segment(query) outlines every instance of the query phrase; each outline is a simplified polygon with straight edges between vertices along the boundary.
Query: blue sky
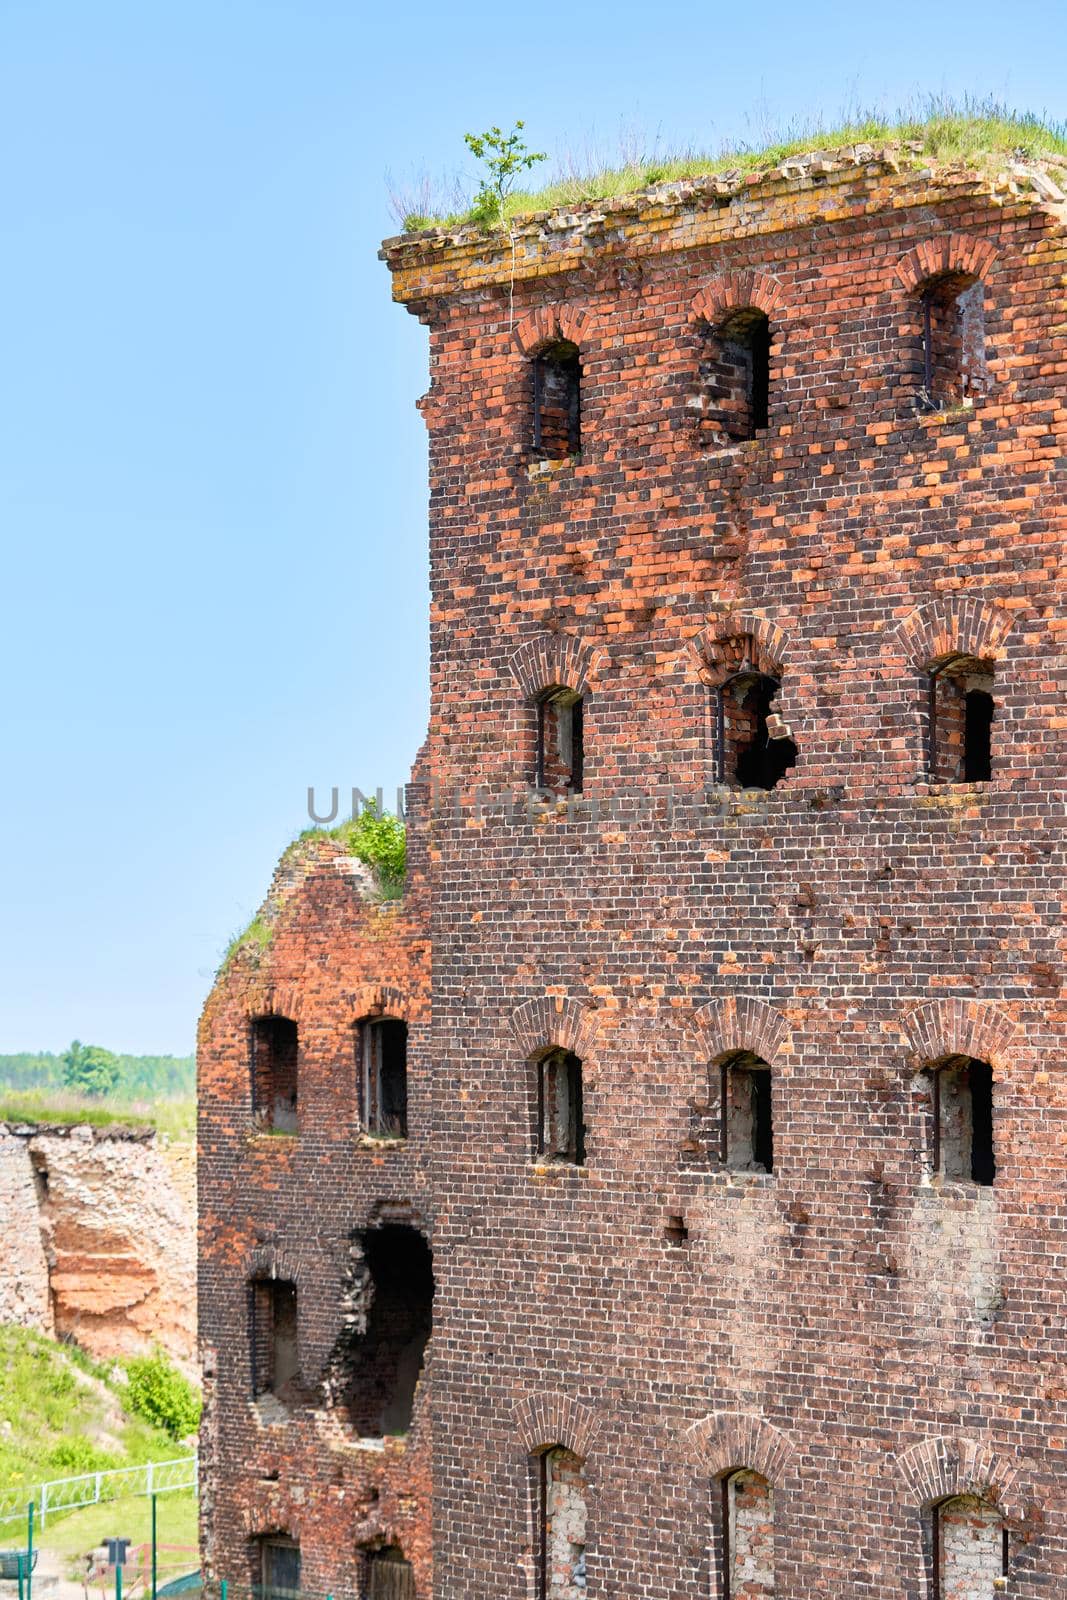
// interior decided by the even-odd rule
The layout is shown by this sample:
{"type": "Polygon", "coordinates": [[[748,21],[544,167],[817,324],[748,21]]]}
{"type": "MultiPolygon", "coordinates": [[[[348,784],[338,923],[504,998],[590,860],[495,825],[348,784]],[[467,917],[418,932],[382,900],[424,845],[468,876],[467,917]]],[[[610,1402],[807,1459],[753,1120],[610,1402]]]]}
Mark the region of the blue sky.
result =
{"type": "Polygon", "coordinates": [[[1,690],[5,915],[0,926],[0,1050],[63,1048],[73,1035],[127,1051],[186,1051],[222,948],[258,905],[280,849],[304,823],[308,784],[396,788],[420,744],[426,721],[425,437],[413,402],[426,386],[424,329],[391,302],[378,242],[394,230],[385,182],[464,168],[463,131],[525,118],[531,143],[552,153],[614,138],[621,122],[712,148],[777,121],[857,100],[896,103],[923,89],[996,95],[1063,118],[1066,69],[1062,7],[1037,0],[946,7],[901,0],[888,10],[766,0],[760,8],[684,3],[409,4],[397,8],[275,0],[0,3],[0,526],[5,554],[1,690]]]}

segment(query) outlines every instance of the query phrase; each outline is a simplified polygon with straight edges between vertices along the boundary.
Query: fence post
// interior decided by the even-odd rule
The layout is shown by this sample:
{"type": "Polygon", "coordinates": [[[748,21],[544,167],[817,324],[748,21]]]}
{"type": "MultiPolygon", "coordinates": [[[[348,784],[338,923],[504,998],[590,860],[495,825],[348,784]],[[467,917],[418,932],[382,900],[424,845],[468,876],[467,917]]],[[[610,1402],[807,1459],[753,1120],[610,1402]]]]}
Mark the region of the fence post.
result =
{"type": "Polygon", "coordinates": [[[147,1467],[147,1474],[146,1493],[151,1497],[154,1492],[154,1462],[150,1461],[147,1467]]]}
{"type": "Polygon", "coordinates": [[[17,1580],[18,1600],[24,1600],[24,1593],[23,1564],[24,1558],[21,1552],[19,1552],[16,1559],[17,1569],[17,1580]]]}
{"type": "Polygon", "coordinates": [[[157,1498],[156,1493],[151,1494],[151,1600],[156,1600],[157,1592],[157,1498]]]}
{"type": "Polygon", "coordinates": [[[32,1600],[33,1543],[34,1517],[34,1504],[31,1500],[28,1507],[27,1567],[26,1600],[32,1600]]]}
{"type": "Polygon", "coordinates": [[[122,1583],[123,1567],[120,1560],[115,1567],[115,1600],[122,1600],[122,1583]]]}
{"type": "Polygon", "coordinates": [[[96,1504],[100,1502],[102,1490],[102,1472],[98,1471],[95,1476],[94,1489],[94,1498],[93,1503],[96,1504]]]}
{"type": "Polygon", "coordinates": [[[224,1579],[221,1582],[221,1600],[228,1600],[228,1581],[224,1579]]]}
{"type": "Polygon", "coordinates": [[[39,1527],[42,1531],[45,1526],[46,1513],[47,1507],[47,1493],[49,1485],[46,1483],[42,1483],[41,1489],[39,1523],[39,1527]]]}

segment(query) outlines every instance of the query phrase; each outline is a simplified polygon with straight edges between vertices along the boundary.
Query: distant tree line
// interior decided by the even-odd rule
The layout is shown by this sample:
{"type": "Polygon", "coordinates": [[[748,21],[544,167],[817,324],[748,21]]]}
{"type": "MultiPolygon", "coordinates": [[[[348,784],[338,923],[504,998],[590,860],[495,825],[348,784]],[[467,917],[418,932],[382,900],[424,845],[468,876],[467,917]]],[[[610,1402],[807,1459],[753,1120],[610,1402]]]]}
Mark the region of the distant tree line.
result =
{"type": "Polygon", "coordinates": [[[61,1054],[25,1052],[0,1056],[0,1088],[25,1090],[70,1089],[96,1096],[110,1096],[133,1101],[192,1097],[195,1093],[195,1057],[135,1056],[114,1053],[102,1047],[73,1041],[71,1047],[61,1054]]]}

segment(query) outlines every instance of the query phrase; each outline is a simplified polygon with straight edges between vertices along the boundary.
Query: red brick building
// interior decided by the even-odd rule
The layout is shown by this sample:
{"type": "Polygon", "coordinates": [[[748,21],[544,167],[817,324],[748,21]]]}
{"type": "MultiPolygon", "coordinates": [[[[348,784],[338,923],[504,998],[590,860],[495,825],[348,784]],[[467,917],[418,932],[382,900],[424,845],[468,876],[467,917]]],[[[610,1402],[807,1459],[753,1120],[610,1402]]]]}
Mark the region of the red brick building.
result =
{"type": "Polygon", "coordinates": [[[1062,600],[1066,208],[1053,168],[937,169],[912,150],[855,148],[751,176],[685,182],[485,235],[470,227],[387,242],[395,295],[430,327],[432,724],[417,787],[411,883],[399,906],[366,904],[329,840],[273,893],[270,940],[238,953],[206,1007],[202,1041],[202,1323],[211,1384],[206,1451],[205,1560],[212,1575],[295,1582],[322,1593],[467,1600],[978,1600],[1067,1596],[1067,1364],[1064,937],[1065,612],[1062,600]],[[396,1041],[384,1020],[407,1025],[404,1128],[397,1128],[396,1041]]]}

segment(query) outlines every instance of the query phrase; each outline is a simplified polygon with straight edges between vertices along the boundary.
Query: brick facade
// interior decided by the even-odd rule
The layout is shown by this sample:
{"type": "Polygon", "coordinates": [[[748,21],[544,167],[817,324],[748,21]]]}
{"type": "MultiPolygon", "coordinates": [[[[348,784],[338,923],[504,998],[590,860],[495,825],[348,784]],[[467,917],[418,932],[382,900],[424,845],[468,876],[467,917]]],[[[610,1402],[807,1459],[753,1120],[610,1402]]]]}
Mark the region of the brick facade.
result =
{"type": "Polygon", "coordinates": [[[342,1287],[328,1240],[399,1197],[398,1181],[356,1148],[340,1052],[356,985],[383,981],[386,953],[425,1012],[425,920],[433,946],[433,1022],[411,1056],[428,1100],[404,1151],[404,1197],[432,1217],[436,1291],[431,1385],[434,1596],[442,1600],[538,1600],[545,1586],[536,1465],[558,1450],[581,1486],[584,1545],[575,1590],[630,1600],[703,1600],[731,1593],[727,1556],[746,1551],[731,1592],[803,1600],[987,1600],[994,1591],[988,1527],[1007,1532],[1008,1592],[1032,1600],[1067,1593],[1065,1298],[1063,694],[1064,205],[1044,174],[990,177],[859,150],[744,179],[685,184],[516,226],[509,238],[462,230],[388,242],[395,295],[429,324],[432,384],[422,406],[430,431],[432,895],[417,871],[387,954],[326,872],[311,876],[266,962],[322,1039],[320,1101],[297,1154],[256,1148],[241,1122],[243,980],[225,980],[208,1006],[204,1060],[204,1329],[219,1352],[212,1443],[215,1550],[232,1551],[272,1495],[306,1495],[305,1577],[337,1592],[353,1581],[354,1532],[304,1423],[289,1424],[280,1485],[258,1490],[240,1463],[265,1450],[242,1391],[239,1290],[250,1230],[271,1226],[286,1251],[321,1227],[303,1270],[315,1287],[309,1365],[330,1350],[342,1287]],[[993,1182],[946,1176],[933,1117],[943,1068],[978,1083],[974,1062],[992,1071],[993,1182]],[[581,452],[552,459],[533,447],[533,361],[562,339],[580,351],[581,452]],[[726,419],[708,341],[739,340],[736,311],[768,318],[766,428],[726,419]],[[585,1162],[545,1159],[537,1143],[538,1059],[553,1048],[580,1059],[585,1162]],[[582,771],[529,803],[546,691],[582,696],[582,771]],[[773,1162],[722,1160],[744,1106],[723,1084],[769,1074],[773,1162]],[[967,695],[992,680],[989,780],[959,782],[967,695]],[[927,352],[974,372],[974,305],[980,306],[983,382],[930,400],[927,352]],[[777,760],[773,789],[747,787],[753,739],[777,760]],[[944,333],[955,295],[968,296],[955,351],[944,333]]]}

